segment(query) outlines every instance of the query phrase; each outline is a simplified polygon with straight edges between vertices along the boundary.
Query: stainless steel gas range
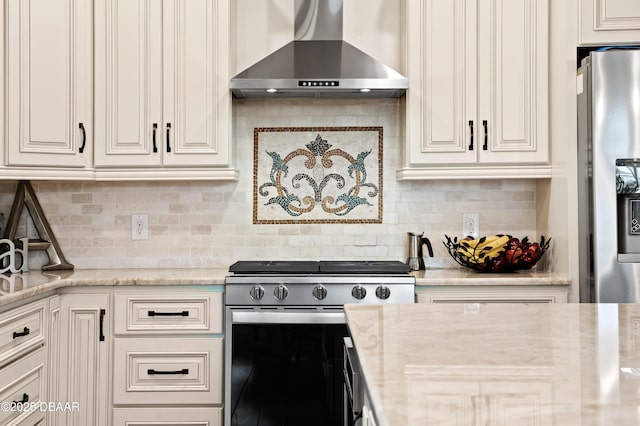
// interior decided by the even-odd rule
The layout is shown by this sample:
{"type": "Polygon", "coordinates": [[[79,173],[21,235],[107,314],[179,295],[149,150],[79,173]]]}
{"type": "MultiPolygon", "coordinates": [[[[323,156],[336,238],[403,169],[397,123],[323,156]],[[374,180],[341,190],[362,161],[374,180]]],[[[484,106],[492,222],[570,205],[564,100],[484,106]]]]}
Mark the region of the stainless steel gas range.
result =
{"type": "Polygon", "coordinates": [[[349,303],[371,304],[414,303],[415,282],[406,263],[390,261],[256,261],[252,262],[238,262],[229,267],[230,274],[225,281],[226,328],[225,361],[225,425],[305,424],[310,426],[354,425],[358,407],[351,407],[344,383],[344,337],[348,336],[342,305],[349,303]]]}

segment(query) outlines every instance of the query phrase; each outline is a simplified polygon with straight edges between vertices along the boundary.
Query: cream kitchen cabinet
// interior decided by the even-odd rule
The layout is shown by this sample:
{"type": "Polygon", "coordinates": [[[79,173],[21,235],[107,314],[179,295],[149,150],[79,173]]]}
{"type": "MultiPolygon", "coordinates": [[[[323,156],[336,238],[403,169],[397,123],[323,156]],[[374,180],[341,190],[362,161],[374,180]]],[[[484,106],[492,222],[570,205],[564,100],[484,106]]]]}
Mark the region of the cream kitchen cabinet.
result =
{"type": "Polygon", "coordinates": [[[7,409],[0,410],[0,425],[32,425],[44,420],[45,416],[45,410],[40,410],[40,403],[52,400],[48,390],[49,382],[47,376],[48,368],[47,359],[49,347],[47,343],[50,339],[49,330],[49,298],[9,308],[0,314],[0,402],[13,404],[7,409]]]}
{"type": "Polygon", "coordinates": [[[568,286],[541,286],[531,285],[527,286],[509,285],[484,285],[462,286],[420,286],[416,288],[416,302],[421,303],[464,303],[470,305],[466,308],[473,310],[476,303],[566,303],[568,299],[568,286]]]}
{"type": "Polygon", "coordinates": [[[640,43],[640,3],[636,0],[580,0],[579,26],[580,36],[579,41],[581,45],[620,44],[635,44],[640,43]]]}
{"type": "Polygon", "coordinates": [[[229,0],[167,0],[150,2],[143,0],[96,0],[96,49],[95,66],[96,88],[95,113],[95,163],[97,180],[127,180],[146,177],[154,179],[193,178],[235,178],[237,172],[230,168],[230,112],[231,102],[228,86],[229,40],[229,0]]]}
{"type": "Polygon", "coordinates": [[[16,176],[26,177],[53,176],[45,171],[38,171],[38,166],[57,169],[56,176],[81,178],[92,176],[90,171],[79,170],[92,167],[93,141],[93,13],[92,2],[75,0],[22,0],[4,2],[6,84],[4,101],[6,148],[3,175],[15,170],[16,176]]]}
{"type": "MultiPolygon", "coordinates": [[[[509,424],[509,419],[518,418],[522,424],[533,424],[540,425],[553,424],[552,415],[548,410],[541,409],[551,403],[553,394],[553,383],[550,378],[536,377],[535,368],[513,368],[516,374],[501,373],[509,369],[493,368],[500,374],[504,374],[504,380],[487,380],[476,377],[477,371],[466,371],[469,377],[459,377],[460,373],[452,373],[447,377],[441,372],[428,373],[414,370],[429,370],[424,367],[407,367],[408,392],[412,395],[408,409],[409,417],[409,424],[449,424],[456,425],[479,424],[495,424],[500,425],[509,424]]],[[[432,369],[453,370],[452,366],[439,366],[432,369]]],[[[479,366],[476,370],[482,371],[483,367],[479,366]]]]}
{"type": "Polygon", "coordinates": [[[164,424],[168,421],[186,421],[195,425],[222,425],[223,385],[223,319],[222,288],[213,286],[189,291],[177,286],[118,289],[114,296],[114,375],[113,379],[114,425],[140,424],[164,424]]]}
{"type": "Polygon", "coordinates": [[[397,179],[505,178],[550,177],[548,129],[548,47],[549,29],[548,0],[407,0],[407,72],[410,83],[406,98],[405,166],[397,172],[397,179]]]}
{"type": "MultiPolygon", "coordinates": [[[[61,325],[60,295],[56,295],[49,298],[48,323],[48,331],[47,344],[48,350],[47,354],[48,378],[48,401],[55,402],[62,401],[59,396],[58,389],[58,385],[60,382],[59,368],[60,362],[60,338],[62,330],[61,325]]],[[[49,409],[46,414],[46,424],[50,426],[55,426],[59,425],[57,412],[49,409]]]]}
{"type": "Polygon", "coordinates": [[[60,302],[60,322],[61,328],[58,359],[57,371],[58,379],[58,397],[61,402],[77,403],[80,410],[57,411],[56,424],[65,425],[83,425],[106,426],[111,425],[111,403],[110,362],[111,334],[109,324],[111,315],[110,308],[110,295],[102,289],[94,293],[91,288],[64,289],[60,302]]]}

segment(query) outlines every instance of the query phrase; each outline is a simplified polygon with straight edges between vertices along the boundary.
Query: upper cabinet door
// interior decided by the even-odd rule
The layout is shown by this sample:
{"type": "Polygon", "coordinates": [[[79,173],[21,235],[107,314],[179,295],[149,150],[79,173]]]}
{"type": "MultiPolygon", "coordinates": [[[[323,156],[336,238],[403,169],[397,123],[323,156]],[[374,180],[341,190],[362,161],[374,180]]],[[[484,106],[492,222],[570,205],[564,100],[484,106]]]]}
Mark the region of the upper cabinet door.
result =
{"type": "Polygon", "coordinates": [[[228,87],[228,2],[214,0],[98,0],[105,21],[97,23],[96,86],[96,168],[156,168],[216,166],[229,165],[229,125],[230,97],[228,87]]]}
{"type": "Polygon", "coordinates": [[[615,44],[640,43],[640,2],[636,0],[580,0],[580,44],[584,45],[597,44],[615,44]]]}
{"type": "Polygon", "coordinates": [[[162,2],[143,0],[105,0],[101,5],[103,21],[96,25],[104,25],[106,39],[96,41],[101,44],[96,59],[96,134],[95,160],[96,166],[160,166],[162,157],[160,146],[162,139],[162,2]]]}
{"type": "Polygon", "coordinates": [[[480,25],[478,44],[483,47],[479,56],[479,149],[479,163],[543,163],[548,161],[548,0],[480,0],[478,9],[480,25]]]}
{"type": "Polygon", "coordinates": [[[163,51],[163,164],[169,166],[215,166],[228,164],[228,115],[230,99],[228,93],[228,50],[225,30],[221,31],[220,25],[228,25],[227,13],[224,2],[213,0],[164,0],[163,51]]]}
{"type": "Polygon", "coordinates": [[[42,166],[83,167],[91,165],[93,138],[93,110],[92,105],[93,81],[92,66],[93,14],[92,2],[81,0],[22,0],[6,2],[6,56],[7,72],[6,127],[8,146],[7,164],[13,166],[42,166]]]}
{"type": "Polygon", "coordinates": [[[407,92],[406,166],[397,172],[397,179],[504,178],[549,177],[548,152],[548,0],[407,0],[407,66],[410,86],[407,92]]]}
{"type": "Polygon", "coordinates": [[[476,0],[431,0],[427,1],[414,1],[409,5],[414,9],[407,15],[409,32],[407,37],[408,51],[408,76],[411,86],[407,93],[408,111],[408,132],[411,163],[476,163],[478,125],[477,120],[477,33],[476,0]]]}

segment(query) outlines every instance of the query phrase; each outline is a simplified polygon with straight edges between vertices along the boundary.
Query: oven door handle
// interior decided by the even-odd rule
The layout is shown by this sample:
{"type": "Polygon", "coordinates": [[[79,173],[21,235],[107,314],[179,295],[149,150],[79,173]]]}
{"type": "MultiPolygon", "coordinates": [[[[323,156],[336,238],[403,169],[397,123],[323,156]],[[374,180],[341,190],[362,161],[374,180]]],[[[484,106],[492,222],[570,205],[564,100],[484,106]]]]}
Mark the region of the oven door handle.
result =
{"type": "Polygon", "coordinates": [[[325,312],[273,311],[232,311],[231,320],[233,324],[346,324],[344,312],[325,312]]]}

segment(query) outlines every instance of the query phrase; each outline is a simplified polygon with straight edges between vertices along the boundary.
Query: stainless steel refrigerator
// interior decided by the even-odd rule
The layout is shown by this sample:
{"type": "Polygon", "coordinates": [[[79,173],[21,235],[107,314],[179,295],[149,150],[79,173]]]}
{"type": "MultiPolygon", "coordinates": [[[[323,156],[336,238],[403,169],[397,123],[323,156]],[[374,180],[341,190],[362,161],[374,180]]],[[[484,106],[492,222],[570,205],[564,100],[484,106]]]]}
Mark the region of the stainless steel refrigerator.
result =
{"type": "Polygon", "coordinates": [[[582,62],[577,76],[578,110],[578,155],[580,290],[580,302],[619,303],[640,302],[640,50],[617,48],[608,50],[592,51],[582,62]]]}

